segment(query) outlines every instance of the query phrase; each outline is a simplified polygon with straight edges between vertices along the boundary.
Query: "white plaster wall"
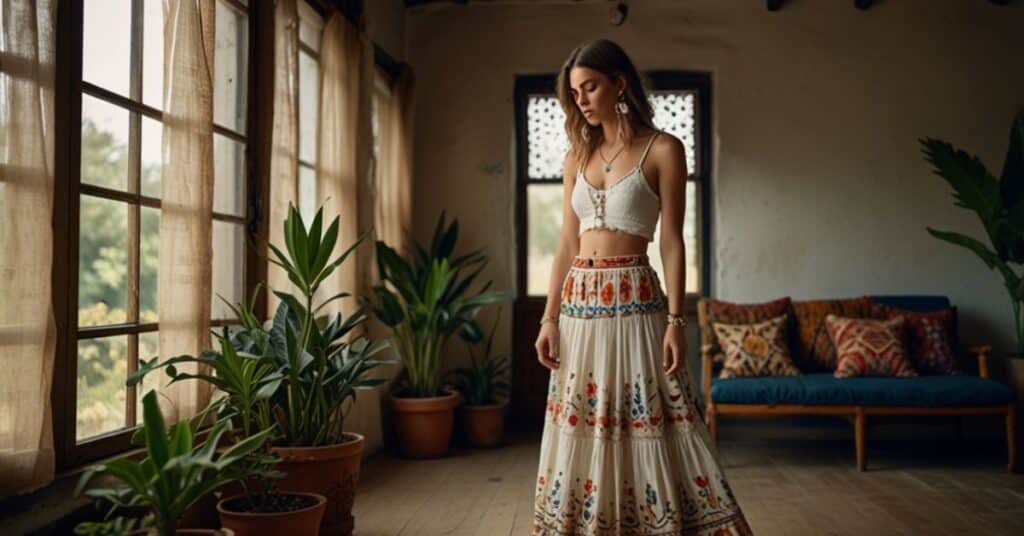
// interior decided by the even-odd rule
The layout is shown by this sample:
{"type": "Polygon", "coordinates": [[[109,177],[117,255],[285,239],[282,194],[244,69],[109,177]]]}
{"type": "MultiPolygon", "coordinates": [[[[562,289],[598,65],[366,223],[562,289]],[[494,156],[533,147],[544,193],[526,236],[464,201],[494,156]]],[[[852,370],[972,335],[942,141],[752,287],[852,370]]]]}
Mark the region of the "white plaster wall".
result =
{"type": "MultiPolygon", "coordinates": [[[[983,0],[883,0],[866,12],[855,9],[852,2],[789,0],[780,12],[767,12],[762,1],[633,1],[625,26],[609,27],[606,17],[610,2],[477,2],[419,7],[406,10],[406,55],[417,75],[415,222],[419,238],[426,241],[442,208],[461,218],[464,248],[487,246],[493,260],[486,274],[501,289],[515,284],[513,81],[517,74],[555,72],[574,45],[601,36],[619,42],[641,69],[693,69],[713,72],[712,283],[715,297],[738,301],[762,301],[785,295],[803,299],[890,293],[945,293],[960,307],[963,336],[969,342],[992,342],[999,349],[1009,349],[1014,339],[1010,304],[998,277],[969,252],[930,237],[925,225],[985,237],[975,215],[953,206],[949,186],[930,171],[920,154],[918,137],[936,136],[979,156],[997,175],[1001,169],[1012,114],[1024,107],[1024,5],[997,7],[983,0]]],[[[696,332],[692,330],[690,369],[696,375],[696,332]]],[[[510,332],[497,342],[507,348],[510,332]]]]}

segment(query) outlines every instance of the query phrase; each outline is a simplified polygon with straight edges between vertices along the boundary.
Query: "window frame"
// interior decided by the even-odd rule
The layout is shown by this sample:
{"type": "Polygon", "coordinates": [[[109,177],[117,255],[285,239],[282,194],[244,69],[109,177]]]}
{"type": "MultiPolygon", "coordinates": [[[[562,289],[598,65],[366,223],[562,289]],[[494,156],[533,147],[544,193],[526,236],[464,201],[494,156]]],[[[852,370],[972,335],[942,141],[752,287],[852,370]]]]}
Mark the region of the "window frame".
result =
{"type": "MultiPolygon", "coordinates": [[[[54,449],[57,471],[66,470],[129,450],[135,427],[127,427],[77,441],[77,366],[79,341],[114,336],[127,336],[127,374],[134,372],[138,364],[138,335],[159,331],[159,322],[138,321],[138,289],[141,211],[143,207],[160,209],[162,200],[141,195],[141,123],[144,116],[162,123],[162,111],[143,102],[141,58],[144,0],[131,0],[132,15],[129,96],[125,97],[83,79],[84,0],[68,0],[59,4],[57,14],[59,31],[56,40],[56,69],[54,103],[56,140],[55,145],[54,245],[53,300],[57,332],[51,397],[54,449]],[[129,297],[127,322],[111,325],[80,327],[78,321],[80,203],[83,196],[125,203],[129,211],[129,272],[126,288],[129,297]],[[127,188],[122,191],[81,182],[81,142],[82,100],[86,96],[117,106],[129,113],[127,188]]],[[[257,64],[251,60],[257,52],[256,26],[259,4],[247,6],[237,0],[220,0],[229,8],[248,14],[248,25],[245,134],[213,122],[213,132],[244,145],[242,181],[246,188],[245,216],[214,212],[213,220],[241,225],[245,235],[243,285],[246,296],[251,295],[260,274],[260,258],[252,244],[258,243],[265,230],[259,223],[259,198],[265,195],[258,170],[261,165],[250,142],[268,129],[258,127],[257,103],[259,98],[257,64]]],[[[135,388],[129,386],[126,401],[126,419],[137,420],[135,388]]],[[[214,319],[210,324],[220,326],[232,323],[229,319],[214,319]]]]}
{"type": "MultiPolygon", "coordinates": [[[[696,95],[698,113],[696,120],[698,153],[696,157],[699,169],[686,180],[698,182],[698,200],[688,199],[687,203],[700,203],[698,219],[700,286],[699,292],[687,292],[684,299],[686,316],[696,316],[696,303],[699,298],[712,295],[711,267],[712,235],[711,198],[712,190],[711,179],[713,171],[711,123],[712,107],[710,72],[679,70],[652,70],[644,73],[650,84],[649,91],[693,91],[696,95]]],[[[515,80],[514,99],[515,110],[516,176],[516,299],[527,312],[544,307],[547,297],[528,294],[528,187],[534,184],[562,184],[564,178],[533,178],[529,177],[528,103],[530,96],[540,94],[555,94],[556,74],[551,74],[520,75],[515,80]]]]}

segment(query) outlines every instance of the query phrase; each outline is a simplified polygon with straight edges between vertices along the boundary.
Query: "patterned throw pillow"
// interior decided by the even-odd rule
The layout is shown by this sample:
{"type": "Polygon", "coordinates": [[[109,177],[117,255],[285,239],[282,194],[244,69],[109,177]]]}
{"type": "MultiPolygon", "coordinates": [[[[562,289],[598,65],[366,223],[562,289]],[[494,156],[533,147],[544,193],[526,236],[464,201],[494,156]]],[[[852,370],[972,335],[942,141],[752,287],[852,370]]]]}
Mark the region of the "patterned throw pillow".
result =
{"type": "Polygon", "coordinates": [[[713,323],[750,324],[764,321],[787,313],[790,308],[791,301],[789,297],[784,297],[772,301],[760,303],[735,303],[708,298],[700,298],[698,302],[698,316],[702,339],[701,351],[703,355],[712,355],[715,362],[725,362],[725,355],[712,327],[713,323]]]}
{"type": "Polygon", "coordinates": [[[900,315],[887,320],[840,317],[829,313],[824,321],[837,349],[838,361],[833,375],[837,378],[860,376],[918,376],[907,358],[904,343],[904,318],[900,315]]]}
{"type": "Polygon", "coordinates": [[[852,298],[797,301],[792,302],[793,317],[795,324],[795,334],[793,341],[792,356],[795,364],[804,372],[817,371],[835,371],[837,358],[836,348],[825,326],[825,319],[828,314],[850,318],[867,318],[871,316],[871,306],[874,302],[869,296],[852,298]]]}
{"type": "Polygon", "coordinates": [[[877,301],[873,306],[873,316],[882,320],[902,315],[906,320],[907,336],[907,352],[914,368],[921,374],[954,375],[961,374],[956,362],[954,331],[956,316],[956,308],[952,307],[934,311],[922,312],[902,310],[877,301]]]}
{"type": "Polygon", "coordinates": [[[753,324],[731,324],[713,323],[715,335],[724,347],[726,357],[718,378],[727,378],[757,376],[791,376],[801,374],[790,359],[786,331],[789,314],[784,314],[767,321],[753,324]]]}

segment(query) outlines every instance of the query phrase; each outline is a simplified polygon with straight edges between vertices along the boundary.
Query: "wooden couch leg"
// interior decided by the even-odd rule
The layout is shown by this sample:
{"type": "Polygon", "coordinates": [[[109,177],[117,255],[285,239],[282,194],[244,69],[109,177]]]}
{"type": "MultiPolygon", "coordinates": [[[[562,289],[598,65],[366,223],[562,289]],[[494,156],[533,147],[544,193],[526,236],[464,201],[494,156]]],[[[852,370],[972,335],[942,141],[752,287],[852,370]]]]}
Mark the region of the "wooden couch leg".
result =
{"type": "Polygon", "coordinates": [[[1006,437],[1008,453],[1008,463],[1007,467],[1008,471],[1013,472],[1015,469],[1016,456],[1015,433],[1015,403],[1011,402],[1008,406],[1006,418],[1006,437]]]}
{"type": "Polygon", "coordinates": [[[865,453],[866,448],[865,431],[865,423],[866,417],[863,407],[857,407],[855,417],[855,436],[856,456],[857,466],[859,471],[866,471],[866,466],[865,453]]]}

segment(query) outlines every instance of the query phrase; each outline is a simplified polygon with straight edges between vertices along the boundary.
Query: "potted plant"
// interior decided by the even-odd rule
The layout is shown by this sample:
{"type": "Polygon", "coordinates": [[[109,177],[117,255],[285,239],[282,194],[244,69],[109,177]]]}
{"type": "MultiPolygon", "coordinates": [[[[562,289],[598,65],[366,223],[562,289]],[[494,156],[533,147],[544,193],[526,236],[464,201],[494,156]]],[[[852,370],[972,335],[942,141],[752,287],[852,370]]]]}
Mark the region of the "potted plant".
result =
{"type": "MultiPolygon", "coordinates": [[[[263,468],[246,463],[246,457],[264,444],[271,433],[270,429],[259,432],[231,446],[215,457],[217,445],[230,423],[223,420],[214,425],[202,443],[194,444],[194,433],[188,420],[179,421],[169,433],[157,403],[155,391],[149,391],[143,398],[143,424],[133,438],[133,442],[141,439],[144,443],[146,455],[141,461],[121,458],[89,468],[80,479],[74,495],[79,496],[96,476],[107,477],[124,485],[113,487],[95,487],[84,491],[87,496],[112,505],[108,517],[119,509],[144,512],[141,527],[128,534],[169,536],[177,534],[209,534],[232,535],[231,531],[208,529],[178,530],[178,522],[185,509],[207,494],[233,481],[256,475],[263,468]]],[[[102,523],[105,528],[116,530],[133,526],[130,522],[102,523]]],[[[89,533],[97,528],[97,524],[88,522],[75,529],[81,533],[89,533]]]]}
{"type": "Polygon", "coordinates": [[[484,342],[483,356],[479,362],[473,348],[480,340],[465,339],[472,367],[459,368],[449,371],[451,381],[461,393],[465,403],[461,406],[461,423],[466,440],[471,446],[488,447],[499,445],[503,439],[505,411],[508,403],[509,383],[503,379],[508,372],[508,354],[492,355],[493,338],[501,317],[501,309],[499,309],[493,325],[484,342]]]}
{"type": "Polygon", "coordinates": [[[158,365],[176,378],[209,381],[226,393],[217,411],[224,414],[226,407],[238,407],[230,412],[244,435],[274,424],[279,431],[270,450],[282,458],[277,467],[284,475],[277,484],[282,491],[320,493],[328,498],[320,529],[321,534],[351,534],[355,523],[351,513],[364,443],[363,435],[345,431],[342,407],[347,400],[355,401],[358,388],[374,387],[387,381],[365,377],[369,370],[388,362],[371,358],[387,346],[387,341],[372,341],[355,331],[368,317],[361,308],[349,316],[317,316],[328,303],[350,296],[346,291],[314,303],[321,285],[365,237],[361,237],[337,258],[332,258],[340,229],[337,216],[325,232],[321,207],[308,230],[294,205],[284,223],[285,251],[271,244],[272,262],[284,269],[299,295],[274,290],[281,301],[272,319],[261,324],[253,309],[256,302],[232,306],[240,325],[231,327],[221,338],[229,343],[218,353],[205,353],[199,357],[179,356],[158,365]],[[182,375],[173,367],[177,362],[196,360],[217,372],[212,375],[182,375]],[[245,359],[238,366],[225,357],[229,349],[245,359]]]}
{"type": "Polygon", "coordinates": [[[475,292],[469,289],[487,263],[487,258],[480,249],[457,257],[453,256],[458,235],[458,220],[447,225],[442,211],[428,250],[416,241],[413,259],[407,260],[382,241],[376,241],[377,263],[380,283],[374,287],[374,313],[390,330],[404,368],[390,397],[395,417],[400,453],[408,457],[420,458],[441,456],[448,452],[454,421],[454,409],[461,397],[457,391],[441,384],[442,352],[451,337],[461,331],[472,337],[479,337],[480,329],[474,317],[481,307],[509,299],[509,293],[502,291],[488,291],[491,281],[475,292]]]}
{"type": "MultiPolygon", "coordinates": [[[[1024,300],[1024,276],[1020,267],[1024,262],[1024,112],[1018,112],[1011,125],[1008,149],[999,181],[986,168],[977,157],[955,148],[947,142],[929,138],[920,140],[926,160],[933,165],[935,173],[947,181],[953,188],[957,206],[975,211],[981,221],[992,247],[974,238],[959,233],[926,228],[935,237],[971,250],[991,269],[996,269],[1001,275],[1011,303],[1016,335],[1016,347],[1005,355],[1002,364],[994,367],[996,373],[1001,376],[1015,389],[1017,397],[1017,416],[1024,412],[1024,300]]],[[[1017,425],[1018,437],[1016,443],[1019,447],[1024,439],[1024,430],[1017,425]]]]}
{"type": "Polygon", "coordinates": [[[314,536],[318,534],[326,506],[326,498],[323,494],[299,492],[282,492],[277,489],[276,480],[285,475],[279,471],[272,471],[273,465],[280,461],[277,456],[268,452],[250,456],[249,463],[256,467],[259,476],[236,481],[243,491],[221,499],[216,505],[221,525],[226,529],[232,529],[237,536],[314,536]]]}

